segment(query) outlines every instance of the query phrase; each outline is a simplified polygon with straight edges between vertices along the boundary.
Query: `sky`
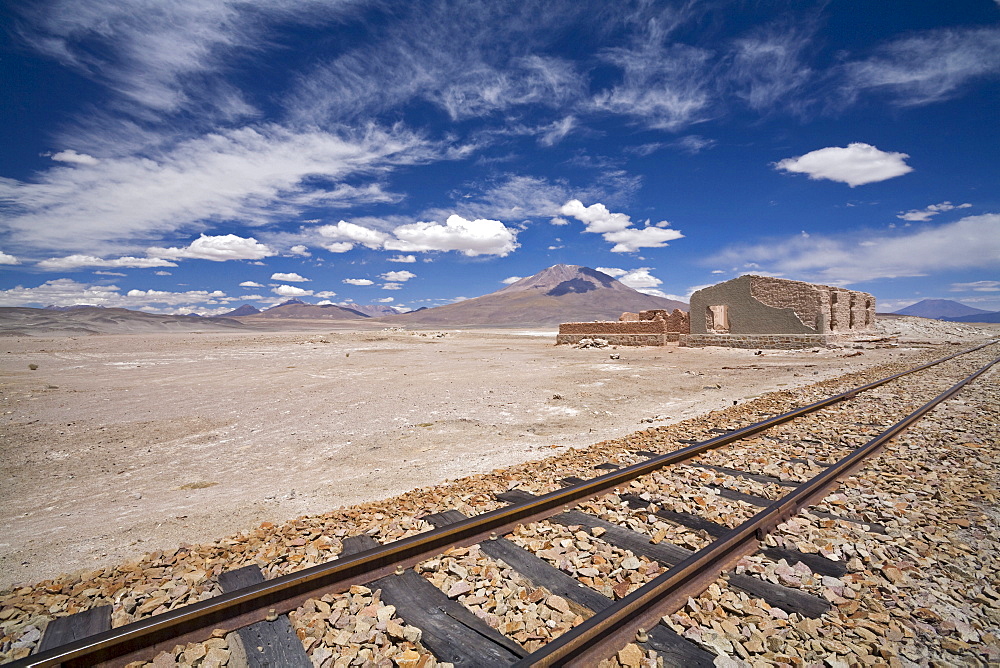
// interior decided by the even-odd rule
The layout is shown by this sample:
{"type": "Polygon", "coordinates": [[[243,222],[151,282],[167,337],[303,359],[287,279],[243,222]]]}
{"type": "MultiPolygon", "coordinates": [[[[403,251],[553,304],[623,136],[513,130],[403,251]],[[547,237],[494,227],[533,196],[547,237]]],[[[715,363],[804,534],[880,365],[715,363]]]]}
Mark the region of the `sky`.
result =
{"type": "Polygon", "coordinates": [[[404,310],[446,304],[489,293],[559,262],[598,268],[643,292],[685,300],[696,289],[752,272],[873,292],[883,313],[928,298],[953,299],[984,310],[1000,310],[1000,0],[677,1],[493,0],[8,0],[0,6],[0,109],[0,307],[92,304],[162,313],[220,314],[248,302],[262,309],[294,297],[309,303],[384,304],[404,310]]]}

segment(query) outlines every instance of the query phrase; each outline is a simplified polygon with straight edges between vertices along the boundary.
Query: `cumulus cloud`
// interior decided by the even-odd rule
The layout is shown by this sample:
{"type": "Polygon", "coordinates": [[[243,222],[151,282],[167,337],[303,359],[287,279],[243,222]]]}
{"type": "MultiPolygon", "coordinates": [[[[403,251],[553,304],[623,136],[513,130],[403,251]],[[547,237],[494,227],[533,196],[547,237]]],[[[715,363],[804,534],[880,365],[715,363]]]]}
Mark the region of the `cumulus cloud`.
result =
{"type": "Polygon", "coordinates": [[[390,282],[405,282],[417,276],[415,274],[406,270],[402,270],[400,271],[391,271],[381,274],[380,278],[390,282]]]}
{"type": "Polygon", "coordinates": [[[50,258],[39,262],[34,266],[49,271],[63,271],[79,269],[85,267],[113,267],[136,268],[165,267],[177,267],[176,263],[160,258],[141,258],[128,256],[111,259],[105,259],[89,255],[75,254],[59,258],[50,258]]]}
{"type": "Polygon", "coordinates": [[[511,276],[506,278],[501,281],[503,284],[510,285],[519,281],[524,278],[520,276],[511,276]]]}
{"type": "Polygon", "coordinates": [[[573,199],[561,206],[560,213],[564,215],[571,216],[585,223],[587,232],[598,233],[603,233],[623,230],[631,226],[632,222],[627,214],[610,212],[604,204],[598,202],[590,206],[584,206],[580,200],[573,199]]]}
{"type": "Polygon", "coordinates": [[[244,287],[252,287],[257,288],[264,287],[263,285],[254,281],[247,280],[240,283],[239,282],[239,286],[244,287]]]}
{"type": "Polygon", "coordinates": [[[393,283],[389,282],[391,283],[386,283],[381,286],[382,289],[387,290],[401,290],[403,286],[401,283],[393,283]]]}
{"type": "Polygon", "coordinates": [[[343,279],[343,283],[351,285],[360,286],[369,286],[374,284],[373,280],[365,279],[358,279],[351,278],[347,279],[343,279]]]}
{"type": "Polygon", "coordinates": [[[898,214],[897,217],[904,220],[915,222],[924,222],[929,221],[932,217],[944,212],[950,211],[956,209],[970,208],[972,205],[968,203],[957,205],[953,205],[949,200],[938,204],[930,205],[924,209],[920,210],[912,210],[898,214]]]}
{"type": "Polygon", "coordinates": [[[92,285],[65,278],[48,281],[36,287],[17,286],[0,292],[0,306],[42,306],[49,305],[66,306],[83,304],[110,307],[117,307],[159,312],[172,312],[167,307],[179,307],[208,314],[204,305],[219,305],[233,301],[222,291],[193,290],[176,292],[170,291],[132,289],[123,294],[120,287],[113,285],[92,285]]]}
{"type": "Polygon", "coordinates": [[[599,267],[597,270],[616,278],[625,285],[634,289],[645,288],[653,288],[662,284],[661,280],[653,276],[649,273],[651,269],[646,267],[639,268],[626,271],[626,270],[615,268],[607,268],[599,267]]]}
{"type": "Polygon", "coordinates": [[[283,284],[271,289],[271,291],[276,294],[281,296],[292,297],[308,296],[313,295],[313,290],[307,290],[294,286],[283,284]]]}
{"type": "Polygon", "coordinates": [[[600,233],[605,240],[614,244],[611,252],[634,252],[643,247],[653,248],[666,246],[668,241],[678,239],[684,236],[680,231],[669,228],[668,221],[661,221],[653,225],[647,220],[643,228],[633,228],[631,218],[627,214],[611,212],[605,205],[598,203],[585,207],[580,200],[572,200],[563,205],[560,211],[563,215],[571,216],[585,223],[585,232],[600,233]]]}
{"type": "Polygon", "coordinates": [[[394,301],[394,297],[384,297],[386,298],[381,298],[373,300],[377,303],[390,303],[394,301]]]}
{"type": "Polygon", "coordinates": [[[232,234],[209,236],[203,234],[186,247],[180,248],[175,247],[163,248],[152,247],[147,250],[148,254],[154,257],[174,259],[201,259],[215,261],[242,260],[257,260],[277,254],[266,245],[259,242],[253,237],[245,238],[232,234]]]}
{"type": "Polygon", "coordinates": [[[20,260],[16,257],[12,255],[0,251],[0,265],[15,265],[20,264],[20,260]]]}
{"type": "Polygon", "coordinates": [[[289,253],[301,256],[310,257],[311,255],[306,246],[301,244],[299,245],[294,245],[289,249],[289,253]]]}
{"type": "Polygon", "coordinates": [[[314,296],[322,298],[331,298],[337,295],[337,293],[333,291],[319,291],[314,294],[314,296]]]}
{"type": "Polygon", "coordinates": [[[851,187],[882,181],[906,174],[914,170],[904,162],[909,156],[904,153],[882,151],[868,144],[857,142],[844,147],[829,147],[813,151],[798,157],[784,159],[776,163],[775,168],[786,172],[805,173],[813,180],[826,179],[848,184],[851,187]]]}
{"type": "Polygon", "coordinates": [[[385,242],[385,249],[408,252],[415,251],[456,251],[468,256],[491,255],[505,257],[520,246],[516,241],[517,233],[499,221],[486,219],[467,220],[458,215],[454,214],[449,216],[444,225],[434,222],[418,222],[397,227],[393,232],[396,238],[385,242]]]}
{"type": "Polygon", "coordinates": [[[315,231],[325,239],[331,240],[323,245],[328,250],[339,253],[351,250],[356,243],[372,249],[380,249],[391,236],[387,233],[343,220],[334,225],[325,225],[318,227],[315,231]]]}
{"type": "Polygon", "coordinates": [[[71,149],[55,153],[51,157],[52,160],[62,162],[86,165],[96,165],[100,160],[90,155],[82,153],[78,153],[71,149]]]}
{"type": "Polygon", "coordinates": [[[417,258],[413,255],[397,255],[387,258],[387,261],[391,262],[402,263],[415,263],[417,258]]]}
{"type": "Polygon", "coordinates": [[[830,284],[847,284],[876,279],[920,276],[951,270],[982,268],[1000,268],[1000,213],[965,217],[949,224],[916,226],[885,232],[862,232],[840,236],[798,235],[764,244],[732,247],[706,260],[707,264],[733,266],[735,271],[750,269],[757,273],[766,272],[830,284]]]}
{"type": "Polygon", "coordinates": [[[312,280],[295,273],[286,273],[276,272],[271,275],[271,280],[294,282],[308,282],[312,280]]]}

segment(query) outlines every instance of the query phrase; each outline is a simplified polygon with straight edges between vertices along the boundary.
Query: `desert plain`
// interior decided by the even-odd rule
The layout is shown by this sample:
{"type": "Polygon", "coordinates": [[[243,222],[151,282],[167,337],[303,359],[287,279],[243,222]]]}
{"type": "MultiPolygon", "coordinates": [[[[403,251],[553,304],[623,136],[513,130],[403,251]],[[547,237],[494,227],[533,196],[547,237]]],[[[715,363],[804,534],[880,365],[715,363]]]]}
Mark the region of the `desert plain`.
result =
{"type": "Polygon", "coordinates": [[[297,331],[220,331],[68,336],[7,336],[0,357],[0,589],[83,569],[114,564],[159,549],[211,540],[268,521],[278,521],[376,499],[615,438],[649,426],[669,424],[774,390],[790,390],[880,363],[908,359],[929,345],[983,338],[982,330],[940,322],[915,326],[905,319],[899,344],[869,343],[855,347],[786,351],[667,347],[580,348],[554,345],[555,331],[479,330],[408,331],[399,329],[331,330],[329,324],[296,325],[297,331]]]}

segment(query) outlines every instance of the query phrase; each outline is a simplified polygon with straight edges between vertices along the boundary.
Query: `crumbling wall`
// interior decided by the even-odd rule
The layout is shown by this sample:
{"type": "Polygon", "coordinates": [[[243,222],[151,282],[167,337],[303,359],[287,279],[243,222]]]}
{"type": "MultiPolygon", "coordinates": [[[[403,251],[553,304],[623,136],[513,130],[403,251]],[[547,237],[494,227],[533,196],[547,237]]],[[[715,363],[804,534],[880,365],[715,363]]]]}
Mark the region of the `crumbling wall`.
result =
{"type": "Polygon", "coordinates": [[[875,299],[871,294],[835,287],[818,285],[778,278],[747,275],[698,291],[691,296],[691,312],[696,315],[691,324],[691,334],[725,334],[735,336],[837,334],[866,331],[874,325],[875,299]]]}
{"type": "Polygon", "coordinates": [[[557,344],[577,343],[584,338],[600,338],[608,340],[612,345],[664,345],[668,342],[677,342],[682,334],[688,334],[690,327],[688,314],[676,308],[672,313],[662,310],[643,311],[638,314],[624,312],[618,321],[604,321],[561,323],[557,337],[557,344]]]}

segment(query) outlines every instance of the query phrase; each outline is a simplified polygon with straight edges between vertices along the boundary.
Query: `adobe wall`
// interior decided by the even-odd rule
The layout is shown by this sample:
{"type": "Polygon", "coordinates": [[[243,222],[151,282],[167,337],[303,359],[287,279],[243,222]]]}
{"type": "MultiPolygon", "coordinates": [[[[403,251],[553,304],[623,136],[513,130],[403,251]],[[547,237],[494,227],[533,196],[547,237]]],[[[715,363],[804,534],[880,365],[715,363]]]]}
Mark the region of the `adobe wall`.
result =
{"type": "Polygon", "coordinates": [[[695,334],[680,336],[679,345],[685,347],[695,347],[718,346],[745,349],[774,349],[789,350],[827,347],[835,337],[817,334],[756,335],[695,334]]]}
{"type": "Polygon", "coordinates": [[[821,335],[869,331],[874,325],[875,299],[871,294],[833,287],[769,277],[746,275],[696,292],[691,296],[691,335],[724,334],[740,336],[801,335],[821,335]],[[724,327],[723,319],[728,320],[728,328],[724,327]]]}
{"type": "Polygon", "coordinates": [[[611,345],[664,345],[669,342],[678,342],[681,334],[688,334],[689,328],[688,314],[676,308],[672,313],[662,310],[643,311],[638,314],[624,312],[618,321],[573,322],[560,324],[556,344],[574,344],[585,338],[599,338],[607,340],[611,345]]]}

